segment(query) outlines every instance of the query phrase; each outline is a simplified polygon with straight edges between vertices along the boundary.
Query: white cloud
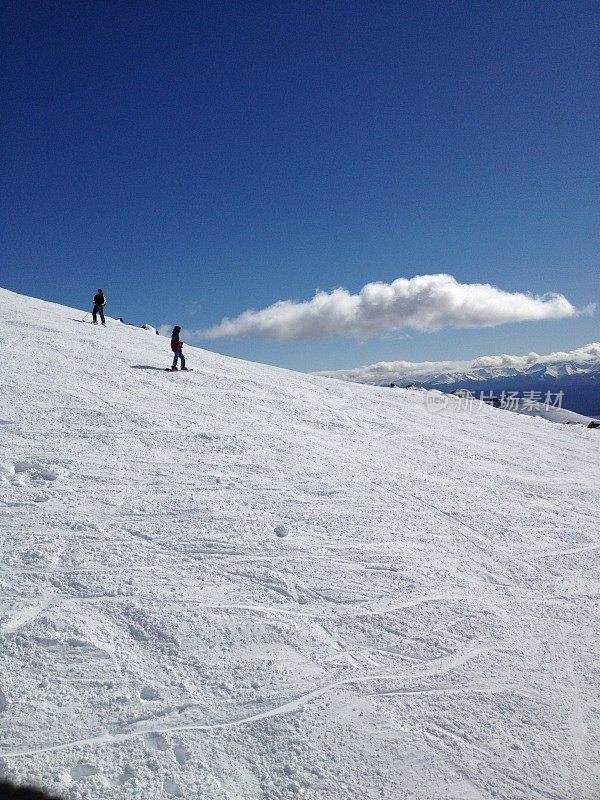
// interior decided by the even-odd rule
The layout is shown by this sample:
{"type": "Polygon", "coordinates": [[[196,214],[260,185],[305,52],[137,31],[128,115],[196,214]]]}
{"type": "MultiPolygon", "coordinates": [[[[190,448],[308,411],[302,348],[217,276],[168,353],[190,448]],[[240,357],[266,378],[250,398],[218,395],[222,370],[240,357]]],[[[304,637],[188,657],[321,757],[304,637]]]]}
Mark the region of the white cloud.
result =
{"type": "Polygon", "coordinates": [[[194,334],[203,338],[213,339],[238,336],[260,336],[281,341],[305,340],[340,335],[363,339],[377,334],[406,328],[427,331],[448,327],[467,327],[494,326],[506,323],[571,317],[579,313],[564,296],[557,294],[537,296],[516,292],[507,292],[488,284],[462,284],[450,275],[436,274],[397,279],[391,283],[378,282],[366,284],[357,295],[340,287],[330,292],[318,291],[310,301],[283,300],[260,310],[248,310],[233,319],[224,318],[220,324],[194,334]]]}
{"type": "Polygon", "coordinates": [[[600,342],[595,342],[569,352],[558,352],[545,355],[530,353],[525,356],[500,355],[496,356],[483,356],[467,361],[413,362],[404,361],[382,362],[350,369],[315,373],[327,377],[333,377],[354,382],[374,384],[382,384],[399,381],[403,383],[414,382],[429,382],[440,376],[447,374],[473,374],[476,370],[493,369],[510,369],[525,370],[537,364],[547,366],[569,363],[584,366],[600,363],[600,342]]]}

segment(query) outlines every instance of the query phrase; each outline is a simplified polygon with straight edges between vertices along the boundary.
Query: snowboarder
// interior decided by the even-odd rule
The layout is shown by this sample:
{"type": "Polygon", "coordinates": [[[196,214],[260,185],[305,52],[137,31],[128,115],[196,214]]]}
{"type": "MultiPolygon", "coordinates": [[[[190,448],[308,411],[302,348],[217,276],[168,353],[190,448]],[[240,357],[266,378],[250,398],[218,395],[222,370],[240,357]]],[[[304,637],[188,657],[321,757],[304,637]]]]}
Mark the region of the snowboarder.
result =
{"type": "Polygon", "coordinates": [[[97,316],[99,312],[101,320],[102,325],[105,325],[105,319],[103,310],[106,302],[102,289],[98,289],[98,290],[94,297],[94,305],[92,313],[93,324],[97,324],[97,316]]]}
{"type": "Polygon", "coordinates": [[[174,354],[173,363],[171,369],[176,372],[178,369],[177,365],[178,359],[181,359],[181,371],[188,371],[185,365],[185,358],[182,352],[183,342],[180,341],[179,334],[181,330],[181,326],[175,326],[172,333],[171,340],[171,348],[174,354]]]}

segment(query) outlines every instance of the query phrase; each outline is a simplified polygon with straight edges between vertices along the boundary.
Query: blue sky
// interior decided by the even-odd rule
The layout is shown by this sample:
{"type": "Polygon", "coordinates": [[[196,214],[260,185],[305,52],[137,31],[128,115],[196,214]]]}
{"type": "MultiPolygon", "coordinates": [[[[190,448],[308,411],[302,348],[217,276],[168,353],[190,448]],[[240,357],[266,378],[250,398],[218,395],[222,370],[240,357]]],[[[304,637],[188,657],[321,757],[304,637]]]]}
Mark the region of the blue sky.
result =
{"type": "MultiPolygon", "coordinates": [[[[109,297],[108,313],[138,323],[176,323],[194,331],[281,300],[310,300],[317,288],[329,291],[341,285],[354,294],[369,282],[448,272],[460,283],[490,283],[508,292],[561,293],[577,308],[598,301],[600,249],[600,5],[587,2],[424,3],[320,2],[289,3],[217,2],[29,3],[7,1],[2,10],[4,86],[2,119],[3,181],[0,286],[85,309],[99,285],[109,297]]],[[[197,342],[220,352],[305,370],[349,367],[381,360],[463,359],[486,353],[566,350],[598,339],[597,314],[486,327],[388,331],[361,339],[340,335],[309,341],[280,342],[251,336],[197,342]]]]}

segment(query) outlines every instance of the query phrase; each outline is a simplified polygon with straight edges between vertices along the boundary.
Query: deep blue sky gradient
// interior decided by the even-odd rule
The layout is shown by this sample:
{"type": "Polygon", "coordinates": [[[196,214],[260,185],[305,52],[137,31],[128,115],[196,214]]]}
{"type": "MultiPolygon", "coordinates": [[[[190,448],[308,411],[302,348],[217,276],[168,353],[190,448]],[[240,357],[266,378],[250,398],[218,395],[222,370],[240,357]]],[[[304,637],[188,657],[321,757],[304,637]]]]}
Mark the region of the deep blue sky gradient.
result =
{"type": "MultiPolygon", "coordinates": [[[[0,286],[86,309],[98,285],[109,297],[108,313],[139,323],[175,323],[199,329],[282,298],[309,299],[317,288],[359,290],[365,282],[447,271],[463,282],[490,282],[510,291],[561,292],[577,306],[600,301],[600,4],[588,2],[303,2],[9,2],[2,6],[3,111],[1,124],[3,176],[0,286]]],[[[307,370],[346,367],[380,360],[462,358],[488,353],[564,350],[598,339],[597,316],[567,320],[425,334],[389,335],[358,343],[345,339],[285,344],[252,340],[220,340],[206,345],[221,352],[307,370]]]]}

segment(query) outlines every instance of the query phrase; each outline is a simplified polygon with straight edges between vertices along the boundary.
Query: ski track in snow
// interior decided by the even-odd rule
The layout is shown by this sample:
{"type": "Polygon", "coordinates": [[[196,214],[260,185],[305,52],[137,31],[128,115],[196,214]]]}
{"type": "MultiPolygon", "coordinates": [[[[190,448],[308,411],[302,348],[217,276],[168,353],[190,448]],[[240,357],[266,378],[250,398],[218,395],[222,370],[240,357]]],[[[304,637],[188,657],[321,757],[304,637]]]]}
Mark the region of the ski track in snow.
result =
{"type": "MultiPolygon", "coordinates": [[[[427,670],[414,676],[406,676],[389,674],[356,676],[337,681],[324,687],[316,688],[271,709],[243,718],[208,724],[190,724],[167,726],[153,726],[143,727],[138,730],[112,734],[102,734],[55,745],[34,747],[30,749],[7,752],[5,756],[23,756],[69,749],[75,746],[83,746],[110,743],[115,743],[141,735],[179,732],[184,731],[208,731],[253,723],[297,710],[314,698],[333,690],[351,684],[362,684],[374,681],[399,680],[405,677],[424,677],[446,672],[465,663],[482,651],[476,650],[460,657],[438,660],[445,663],[439,669],[427,670]]],[[[184,710],[195,707],[196,703],[190,703],[184,710]]],[[[435,689],[428,692],[434,693],[435,689]]]]}
{"type": "Polygon", "coordinates": [[[600,679],[594,666],[599,644],[598,433],[490,409],[444,415],[427,412],[421,393],[341,383],[186,349],[195,371],[174,381],[161,370],[133,368],[161,364],[168,357],[168,340],[109,320],[105,330],[77,324],[77,312],[1,291],[0,354],[5,378],[0,449],[0,776],[40,784],[69,800],[180,797],[254,799],[514,800],[591,800],[600,795],[600,679]],[[14,341],[26,341],[35,369],[23,374],[14,341]]]}

